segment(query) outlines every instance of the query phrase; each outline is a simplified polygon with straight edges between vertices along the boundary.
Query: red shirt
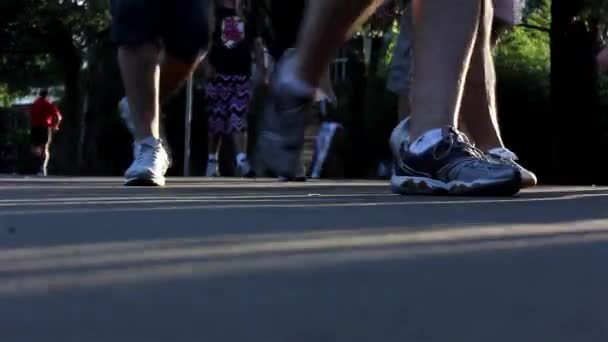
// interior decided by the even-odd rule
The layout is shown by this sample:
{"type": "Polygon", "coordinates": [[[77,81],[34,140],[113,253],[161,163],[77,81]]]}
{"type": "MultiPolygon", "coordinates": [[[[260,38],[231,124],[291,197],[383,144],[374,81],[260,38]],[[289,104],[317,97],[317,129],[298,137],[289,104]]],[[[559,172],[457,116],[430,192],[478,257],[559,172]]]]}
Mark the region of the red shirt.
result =
{"type": "Polygon", "coordinates": [[[59,124],[61,120],[61,115],[59,109],[46,98],[40,97],[30,106],[31,126],[34,127],[58,128],[59,124]]]}

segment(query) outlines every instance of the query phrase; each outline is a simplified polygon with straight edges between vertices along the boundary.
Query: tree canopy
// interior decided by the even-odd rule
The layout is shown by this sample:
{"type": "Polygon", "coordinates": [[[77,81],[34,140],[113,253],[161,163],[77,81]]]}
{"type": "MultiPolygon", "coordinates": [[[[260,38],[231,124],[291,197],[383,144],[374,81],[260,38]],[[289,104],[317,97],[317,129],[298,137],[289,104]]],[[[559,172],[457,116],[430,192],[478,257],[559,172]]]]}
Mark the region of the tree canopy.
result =
{"type": "Polygon", "coordinates": [[[3,0],[0,6],[0,82],[0,96],[7,97],[12,94],[21,94],[31,87],[42,86],[64,82],[63,74],[68,67],[74,67],[74,63],[84,63],[84,56],[89,46],[94,43],[107,28],[109,20],[107,1],[101,0],[3,0]]]}

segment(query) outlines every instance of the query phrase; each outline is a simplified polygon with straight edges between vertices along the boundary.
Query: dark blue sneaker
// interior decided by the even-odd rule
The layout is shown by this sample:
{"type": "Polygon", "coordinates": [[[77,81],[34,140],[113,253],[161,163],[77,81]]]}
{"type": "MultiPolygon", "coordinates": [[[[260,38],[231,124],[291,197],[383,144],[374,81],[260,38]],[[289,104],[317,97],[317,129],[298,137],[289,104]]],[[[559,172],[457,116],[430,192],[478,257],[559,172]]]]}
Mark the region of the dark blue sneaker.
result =
{"type": "Polygon", "coordinates": [[[521,177],[519,171],[511,165],[495,163],[489,160],[484,153],[475,147],[466,136],[451,126],[443,130],[443,139],[433,147],[420,154],[411,153],[407,145],[402,146],[396,160],[394,174],[391,179],[392,190],[396,193],[404,195],[449,195],[472,196],[510,196],[519,192],[521,187],[521,177]]]}

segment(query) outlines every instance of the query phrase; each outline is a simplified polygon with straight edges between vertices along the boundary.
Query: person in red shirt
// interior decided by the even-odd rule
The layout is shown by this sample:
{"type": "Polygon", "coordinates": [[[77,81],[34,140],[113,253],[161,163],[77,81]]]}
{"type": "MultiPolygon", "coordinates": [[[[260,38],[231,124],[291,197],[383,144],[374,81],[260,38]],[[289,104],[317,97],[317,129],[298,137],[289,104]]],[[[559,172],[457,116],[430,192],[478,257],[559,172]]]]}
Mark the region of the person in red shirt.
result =
{"type": "Polygon", "coordinates": [[[58,131],[62,117],[58,108],[48,98],[48,90],[43,89],[34,103],[30,106],[30,135],[32,152],[39,161],[39,175],[46,176],[48,163],[50,159],[49,149],[53,132],[58,131]]]}

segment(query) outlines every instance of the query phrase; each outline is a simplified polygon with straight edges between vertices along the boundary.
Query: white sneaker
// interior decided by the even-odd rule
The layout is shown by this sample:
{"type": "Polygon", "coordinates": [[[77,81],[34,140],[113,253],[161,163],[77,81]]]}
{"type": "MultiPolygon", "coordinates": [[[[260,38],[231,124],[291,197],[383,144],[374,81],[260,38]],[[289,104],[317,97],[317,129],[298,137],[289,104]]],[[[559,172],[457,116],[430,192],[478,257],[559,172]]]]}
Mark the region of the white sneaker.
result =
{"type": "Polygon", "coordinates": [[[134,160],[132,164],[125,174],[125,185],[130,186],[165,186],[165,175],[170,165],[168,155],[163,145],[161,140],[150,137],[134,144],[134,160]]]}
{"type": "Polygon", "coordinates": [[[208,160],[207,165],[206,173],[206,177],[219,177],[219,164],[217,160],[208,160]]]}
{"type": "Polygon", "coordinates": [[[237,163],[237,167],[239,175],[242,177],[247,178],[251,178],[255,177],[255,173],[252,168],[248,160],[246,159],[245,159],[237,163]]]}
{"type": "MultiPolygon", "coordinates": [[[[127,97],[123,97],[120,101],[118,105],[118,109],[123,122],[131,134],[133,138],[135,134],[135,125],[132,116],[127,97]]],[[[161,124],[161,139],[163,146],[166,151],[168,155],[169,161],[169,167],[171,167],[172,161],[172,156],[171,149],[167,142],[168,140],[161,124]]]]}

